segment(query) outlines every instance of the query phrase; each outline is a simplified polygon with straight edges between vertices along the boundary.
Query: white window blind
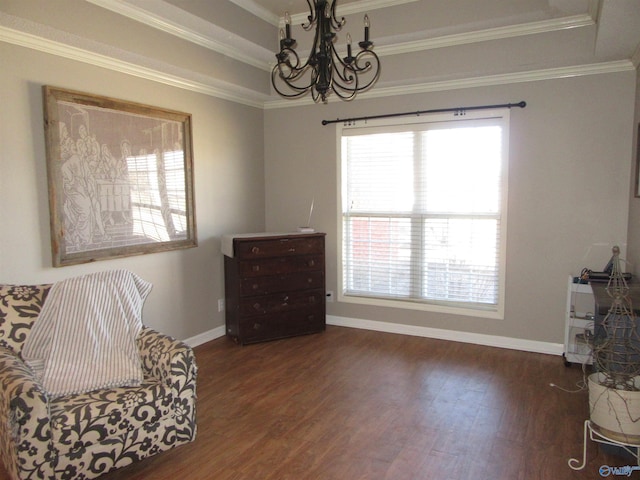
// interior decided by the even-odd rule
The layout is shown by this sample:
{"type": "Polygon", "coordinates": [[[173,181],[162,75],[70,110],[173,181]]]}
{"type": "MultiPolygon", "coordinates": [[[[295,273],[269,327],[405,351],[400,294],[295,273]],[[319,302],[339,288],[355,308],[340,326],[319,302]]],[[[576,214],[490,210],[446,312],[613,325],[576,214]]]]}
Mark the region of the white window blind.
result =
{"type": "Polygon", "coordinates": [[[186,200],[186,184],[183,169],[184,155],[182,150],[169,150],[161,153],[156,152],[127,157],[127,173],[130,184],[136,185],[131,192],[131,204],[133,227],[133,234],[159,241],[168,241],[186,237],[187,231],[186,200]]]}
{"type": "Polygon", "coordinates": [[[506,166],[508,123],[508,110],[473,113],[457,119],[453,114],[427,117],[401,125],[376,123],[368,126],[342,129],[341,257],[342,294],[345,299],[370,299],[403,301],[410,305],[434,305],[501,313],[504,287],[504,241],[506,213],[506,166]]]}

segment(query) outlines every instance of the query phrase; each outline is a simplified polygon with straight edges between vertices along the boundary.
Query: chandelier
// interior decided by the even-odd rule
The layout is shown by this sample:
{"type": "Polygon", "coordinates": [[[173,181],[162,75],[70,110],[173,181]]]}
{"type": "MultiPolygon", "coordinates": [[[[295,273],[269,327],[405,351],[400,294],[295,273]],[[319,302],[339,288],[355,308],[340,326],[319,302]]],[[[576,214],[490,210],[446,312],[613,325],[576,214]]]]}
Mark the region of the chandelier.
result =
{"type": "Polygon", "coordinates": [[[351,100],[360,92],[369,89],[378,78],[380,73],[380,65],[378,57],[371,49],[374,43],[369,40],[370,24],[368,14],[364,18],[364,40],[358,43],[360,50],[353,56],[350,34],[346,34],[347,54],[342,59],[335,48],[336,31],[340,31],[346,22],[344,16],[338,21],[336,14],[336,6],[339,0],[312,0],[307,0],[309,10],[308,23],[301,24],[305,31],[310,31],[315,25],[316,29],[311,50],[307,59],[303,62],[295,50],[296,40],[291,37],[291,17],[285,12],[285,31],[280,30],[280,51],[276,54],[277,62],[272,71],[272,85],[278,94],[286,98],[295,98],[303,96],[310,91],[315,102],[321,101],[327,104],[327,97],[332,91],[343,100],[351,100]]]}

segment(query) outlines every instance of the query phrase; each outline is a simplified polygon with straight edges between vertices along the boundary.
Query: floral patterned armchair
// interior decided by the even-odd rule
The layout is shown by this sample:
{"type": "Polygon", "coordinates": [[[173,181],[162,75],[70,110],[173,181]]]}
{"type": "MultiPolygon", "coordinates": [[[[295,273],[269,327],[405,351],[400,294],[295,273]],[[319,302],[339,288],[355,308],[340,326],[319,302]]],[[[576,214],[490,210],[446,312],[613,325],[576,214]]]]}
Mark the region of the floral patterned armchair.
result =
{"type": "Polygon", "coordinates": [[[194,440],[196,433],[195,408],[197,367],[192,349],[183,343],[145,327],[136,339],[145,379],[140,386],[97,390],[82,394],[50,398],[21,357],[22,347],[50,289],[50,285],[21,286],[0,284],[0,457],[12,479],[90,479],[171,448],[194,440]]]}

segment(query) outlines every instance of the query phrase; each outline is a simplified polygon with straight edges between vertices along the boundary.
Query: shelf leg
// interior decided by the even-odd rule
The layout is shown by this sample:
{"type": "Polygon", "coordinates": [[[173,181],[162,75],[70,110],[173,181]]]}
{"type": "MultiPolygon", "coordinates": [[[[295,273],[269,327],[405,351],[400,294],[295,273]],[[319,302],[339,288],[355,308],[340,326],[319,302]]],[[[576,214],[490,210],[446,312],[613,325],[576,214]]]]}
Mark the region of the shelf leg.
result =
{"type": "Polygon", "coordinates": [[[583,439],[583,454],[582,463],[580,464],[578,459],[572,458],[568,460],[568,466],[574,470],[582,470],[586,466],[587,446],[587,431],[589,427],[589,420],[585,420],[584,424],[583,439]]]}

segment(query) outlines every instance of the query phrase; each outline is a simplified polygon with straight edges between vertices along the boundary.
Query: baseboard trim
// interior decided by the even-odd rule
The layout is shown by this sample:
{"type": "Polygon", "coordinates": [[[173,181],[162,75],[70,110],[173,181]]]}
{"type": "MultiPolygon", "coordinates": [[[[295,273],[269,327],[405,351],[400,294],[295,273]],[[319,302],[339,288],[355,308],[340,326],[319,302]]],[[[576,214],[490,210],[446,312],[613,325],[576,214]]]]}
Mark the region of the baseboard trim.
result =
{"type": "Polygon", "coordinates": [[[331,325],[362,329],[391,333],[454,341],[537,353],[560,355],[564,352],[563,344],[536,341],[499,336],[480,334],[475,333],[434,328],[352,318],[328,315],[327,324],[331,325]]]}
{"type": "Polygon", "coordinates": [[[192,337],[185,339],[184,342],[192,348],[203,344],[221,337],[225,335],[225,326],[223,325],[207,331],[192,337]]]}
{"type": "MultiPolygon", "coordinates": [[[[391,333],[454,341],[515,350],[555,355],[562,355],[564,348],[563,344],[544,342],[467,332],[408,325],[338,316],[328,315],[326,324],[330,325],[391,333]]],[[[183,340],[188,346],[195,347],[224,336],[226,331],[224,325],[183,340]]]]}

